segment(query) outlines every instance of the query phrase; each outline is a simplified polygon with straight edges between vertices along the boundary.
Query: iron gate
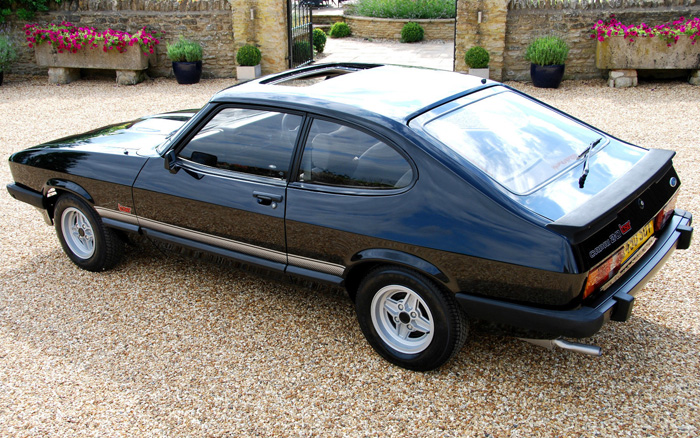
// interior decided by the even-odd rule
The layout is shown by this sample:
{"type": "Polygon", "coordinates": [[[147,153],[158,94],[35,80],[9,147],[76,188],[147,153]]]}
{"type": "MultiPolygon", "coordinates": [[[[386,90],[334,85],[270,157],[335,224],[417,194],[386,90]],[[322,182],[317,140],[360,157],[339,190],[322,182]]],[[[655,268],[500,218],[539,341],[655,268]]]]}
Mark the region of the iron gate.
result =
{"type": "Polygon", "coordinates": [[[312,13],[311,6],[307,0],[287,0],[288,4],[288,35],[289,47],[288,49],[289,67],[293,68],[305,65],[313,62],[313,34],[312,13]]]}

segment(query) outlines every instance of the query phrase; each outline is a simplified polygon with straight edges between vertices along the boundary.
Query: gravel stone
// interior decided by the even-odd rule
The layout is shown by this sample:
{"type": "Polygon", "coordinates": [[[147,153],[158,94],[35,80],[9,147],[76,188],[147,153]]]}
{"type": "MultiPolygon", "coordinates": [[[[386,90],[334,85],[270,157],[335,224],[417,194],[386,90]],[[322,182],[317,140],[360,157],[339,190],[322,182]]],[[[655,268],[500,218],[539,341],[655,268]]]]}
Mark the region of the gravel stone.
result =
{"type": "MultiPolygon", "coordinates": [[[[54,232],[31,206],[15,201],[3,189],[0,198],[0,437],[109,437],[370,436],[480,437],[631,436],[700,436],[700,280],[697,245],[677,252],[638,298],[633,317],[626,324],[610,323],[588,341],[604,348],[600,359],[560,350],[549,351],[515,339],[472,333],[463,350],[443,368],[429,373],[411,372],[388,364],[370,349],[358,328],[351,303],[343,292],[332,289],[311,290],[213,264],[164,254],[147,243],[129,247],[124,261],[112,271],[101,273],[82,272],[64,256],[54,232]]],[[[12,182],[6,161],[11,153],[45,141],[158,112],[201,107],[214,92],[233,84],[231,80],[203,80],[197,85],[179,86],[171,79],[158,79],[129,87],[115,86],[113,79],[80,81],[60,86],[49,86],[45,77],[6,76],[0,91],[0,180],[12,182]]],[[[564,82],[558,90],[537,89],[528,84],[509,83],[618,137],[645,147],[677,150],[674,161],[683,183],[677,207],[700,214],[700,179],[697,132],[700,119],[700,89],[681,82],[643,82],[636,88],[610,89],[603,80],[564,82]]]]}

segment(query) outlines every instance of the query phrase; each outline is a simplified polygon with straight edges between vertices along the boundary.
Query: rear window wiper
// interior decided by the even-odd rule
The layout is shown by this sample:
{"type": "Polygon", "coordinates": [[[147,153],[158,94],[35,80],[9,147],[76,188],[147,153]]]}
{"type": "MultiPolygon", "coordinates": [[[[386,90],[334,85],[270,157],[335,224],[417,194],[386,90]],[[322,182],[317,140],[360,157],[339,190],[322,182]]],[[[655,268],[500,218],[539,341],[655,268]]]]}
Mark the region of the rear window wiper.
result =
{"type": "Polygon", "coordinates": [[[599,137],[599,138],[590,143],[588,147],[578,156],[578,159],[584,158],[584,167],[583,172],[579,180],[579,187],[583,188],[587,177],[589,172],[589,160],[590,154],[593,148],[599,144],[603,139],[603,137],[599,137]]]}

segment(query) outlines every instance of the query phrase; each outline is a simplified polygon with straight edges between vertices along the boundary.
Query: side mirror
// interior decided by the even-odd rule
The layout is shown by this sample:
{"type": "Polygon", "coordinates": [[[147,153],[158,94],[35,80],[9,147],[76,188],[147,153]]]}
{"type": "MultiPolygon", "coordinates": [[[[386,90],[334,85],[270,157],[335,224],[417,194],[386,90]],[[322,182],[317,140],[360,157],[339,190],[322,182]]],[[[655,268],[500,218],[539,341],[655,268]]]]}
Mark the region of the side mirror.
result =
{"type": "Polygon", "coordinates": [[[164,158],[164,166],[166,170],[173,174],[178,173],[179,167],[177,164],[177,156],[174,150],[169,150],[171,151],[167,152],[164,158]]]}

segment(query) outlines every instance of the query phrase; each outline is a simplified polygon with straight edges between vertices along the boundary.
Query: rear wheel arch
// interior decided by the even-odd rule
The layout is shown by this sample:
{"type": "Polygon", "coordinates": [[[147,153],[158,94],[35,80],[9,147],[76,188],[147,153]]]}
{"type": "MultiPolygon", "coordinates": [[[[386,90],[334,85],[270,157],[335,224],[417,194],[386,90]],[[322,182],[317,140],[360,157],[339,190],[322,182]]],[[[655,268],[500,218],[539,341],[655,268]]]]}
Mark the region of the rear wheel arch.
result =
{"type": "Polygon", "coordinates": [[[351,259],[352,263],[345,276],[345,287],[352,301],[354,301],[360,284],[369,273],[380,266],[394,266],[407,268],[427,277],[444,289],[449,290],[448,284],[450,283],[449,277],[441,270],[429,262],[419,257],[400,251],[385,249],[368,249],[355,254],[351,259]]]}
{"type": "Polygon", "coordinates": [[[389,361],[404,368],[420,371],[427,371],[437,368],[449,360],[459,351],[466,341],[469,323],[466,315],[457,302],[452,292],[431,278],[407,267],[392,265],[378,265],[371,269],[360,283],[355,302],[357,318],[364,335],[376,352],[389,361]]]}

